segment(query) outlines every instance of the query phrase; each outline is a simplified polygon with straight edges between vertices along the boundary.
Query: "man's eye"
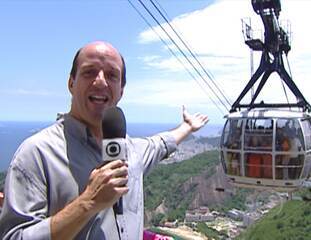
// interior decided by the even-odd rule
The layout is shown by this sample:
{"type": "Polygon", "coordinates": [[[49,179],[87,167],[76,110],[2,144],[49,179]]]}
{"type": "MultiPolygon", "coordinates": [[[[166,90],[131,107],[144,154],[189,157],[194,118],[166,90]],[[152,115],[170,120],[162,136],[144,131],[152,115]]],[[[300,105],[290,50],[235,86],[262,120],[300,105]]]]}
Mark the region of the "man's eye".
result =
{"type": "Polygon", "coordinates": [[[90,70],[85,70],[83,73],[83,75],[86,77],[90,77],[98,75],[97,74],[97,70],[93,69],[88,69],[90,70]]]}
{"type": "Polygon", "coordinates": [[[108,79],[112,81],[118,81],[120,77],[119,76],[118,74],[114,73],[108,73],[107,76],[108,79]]]}

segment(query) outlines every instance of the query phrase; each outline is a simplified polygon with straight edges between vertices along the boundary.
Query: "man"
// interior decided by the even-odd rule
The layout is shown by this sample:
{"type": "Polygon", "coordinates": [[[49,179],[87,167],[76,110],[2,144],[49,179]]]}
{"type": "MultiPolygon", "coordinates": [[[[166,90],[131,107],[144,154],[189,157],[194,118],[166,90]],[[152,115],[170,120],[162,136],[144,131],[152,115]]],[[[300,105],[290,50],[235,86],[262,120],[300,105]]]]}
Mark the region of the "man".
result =
{"type": "Polygon", "coordinates": [[[125,83],[125,65],[123,59],[116,49],[106,42],[93,42],[80,49],[75,57],[68,84],[69,91],[72,95],[72,104],[69,114],[66,114],[54,124],[26,140],[18,149],[7,173],[3,212],[0,219],[0,235],[1,239],[83,239],[128,239],[137,240],[142,239],[143,223],[143,175],[154,165],[176,149],[176,144],[180,143],[188,134],[201,128],[208,120],[206,116],[200,114],[190,115],[183,109],[183,123],[175,129],[149,138],[142,139],[126,138],[128,162],[118,160],[102,165],[101,142],[102,138],[101,123],[103,110],[117,105],[123,94],[125,83]],[[115,216],[111,206],[122,196],[125,214],[115,216]]]}

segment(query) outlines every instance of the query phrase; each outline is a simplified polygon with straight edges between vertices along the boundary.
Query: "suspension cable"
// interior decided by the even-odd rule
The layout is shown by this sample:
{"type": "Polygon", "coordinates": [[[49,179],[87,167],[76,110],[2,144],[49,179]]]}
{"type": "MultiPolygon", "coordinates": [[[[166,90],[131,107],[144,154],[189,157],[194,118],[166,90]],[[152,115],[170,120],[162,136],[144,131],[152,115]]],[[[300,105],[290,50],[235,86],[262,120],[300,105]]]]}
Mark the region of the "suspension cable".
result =
{"type": "MultiPolygon", "coordinates": [[[[285,96],[286,96],[287,102],[289,105],[289,100],[285,86],[283,80],[281,80],[282,85],[285,96]]],[[[291,110],[291,107],[290,108],[291,110]]]]}
{"type": "Polygon", "coordinates": [[[183,56],[194,69],[201,78],[208,86],[213,93],[218,99],[219,101],[224,107],[227,111],[229,111],[228,107],[226,105],[210,85],[204,78],[200,72],[189,59],[187,56],[176,42],[170,35],[166,30],[160,23],[141,0],[138,0],[139,2],[158,25],[165,33],[183,56]]]}
{"type": "MultiPolygon", "coordinates": [[[[286,59],[287,65],[289,72],[289,74],[292,80],[293,80],[293,78],[292,74],[291,69],[288,58],[288,56],[286,53],[286,59]]],[[[298,102],[299,101],[298,97],[296,97],[296,101],[298,102]]]]}
{"type": "Polygon", "coordinates": [[[212,102],[218,109],[221,113],[223,115],[225,115],[223,111],[215,101],[214,101],[206,90],[192,73],[181,60],[176,54],[165,40],[161,37],[150,23],[135,6],[130,0],[128,0],[129,3],[137,13],[152,30],[159,38],[164,45],[168,48],[171,53],[179,62],[192,78],[197,82],[199,86],[205,93],[212,102]]]}
{"type": "MultiPolygon", "coordinates": [[[[197,55],[182,38],[178,32],[175,29],[170,22],[171,20],[165,16],[164,15],[157,5],[155,4],[153,0],[149,0],[152,4],[154,7],[174,32],[178,38],[186,48],[194,59],[199,65],[203,71],[212,82],[213,84],[219,92],[229,105],[230,106],[232,105],[228,99],[224,94],[224,91],[220,89],[218,85],[216,84],[215,80],[212,75],[212,74],[207,71],[203,66],[199,60],[198,61],[197,55]]],[[[163,7],[157,2],[157,3],[163,10],[163,7]]],[[[168,15],[167,12],[166,15],[168,15]]]]}
{"type": "MultiPolygon", "coordinates": [[[[283,90],[284,93],[288,104],[289,104],[289,100],[287,92],[285,86],[284,82],[281,78],[281,82],[283,90]]],[[[289,64],[288,59],[286,54],[287,64],[289,68],[289,64]]],[[[291,110],[291,107],[288,108],[291,110]]],[[[290,75],[291,77],[291,72],[290,75]]]]}

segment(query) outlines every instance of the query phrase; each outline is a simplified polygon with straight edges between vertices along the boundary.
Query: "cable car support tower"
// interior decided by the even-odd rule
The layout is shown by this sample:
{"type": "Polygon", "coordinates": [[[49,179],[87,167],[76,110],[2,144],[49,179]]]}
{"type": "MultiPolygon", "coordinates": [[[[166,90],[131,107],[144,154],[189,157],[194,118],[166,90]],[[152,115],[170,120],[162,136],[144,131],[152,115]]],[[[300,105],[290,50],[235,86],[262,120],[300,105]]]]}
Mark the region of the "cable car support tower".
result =
{"type": "Polygon", "coordinates": [[[248,83],[232,106],[230,113],[235,112],[243,108],[253,109],[254,108],[288,108],[295,107],[310,112],[311,108],[310,104],[306,100],[284,67],[283,56],[288,54],[291,49],[288,33],[279,25],[279,16],[281,9],[280,0],[252,0],[252,5],[253,9],[261,18],[264,25],[264,42],[260,39],[254,39],[252,35],[252,29],[250,25],[245,24],[245,43],[254,51],[262,51],[262,54],[259,66],[255,73],[253,75],[248,83]],[[265,103],[262,101],[259,103],[255,103],[255,101],[268,79],[273,72],[276,72],[296,97],[298,102],[294,103],[265,103]],[[256,90],[249,104],[241,104],[241,101],[244,97],[260,78],[260,81],[256,90]]]}

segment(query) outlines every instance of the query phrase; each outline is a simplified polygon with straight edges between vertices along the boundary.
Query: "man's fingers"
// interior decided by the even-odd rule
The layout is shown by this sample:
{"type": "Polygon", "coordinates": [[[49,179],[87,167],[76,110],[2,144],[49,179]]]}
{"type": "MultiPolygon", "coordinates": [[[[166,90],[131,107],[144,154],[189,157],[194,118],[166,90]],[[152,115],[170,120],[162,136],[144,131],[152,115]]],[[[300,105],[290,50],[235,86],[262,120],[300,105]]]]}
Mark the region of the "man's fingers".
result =
{"type": "Polygon", "coordinates": [[[115,178],[119,177],[123,177],[128,176],[128,168],[127,166],[123,166],[119,168],[117,168],[112,170],[112,177],[116,177],[115,178]]]}
{"type": "Polygon", "coordinates": [[[121,177],[119,178],[115,178],[111,179],[110,183],[115,187],[125,187],[128,182],[128,178],[126,177],[121,177]]]}
{"type": "Polygon", "coordinates": [[[121,197],[123,195],[127,193],[128,193],[129,189],[127,186],[123,186],[119,187],[116,187],[115,189],[121,197]]]}
{"type": "Polygon", "coordinates": [[[182,111],[184,116],[189,116],[189,114],[187,110],[186,109],[185,105],[182,105],[182,111]]]}
{"type": "Polygon", "coordinates": [[[111,169],[100,169],[99,171],[101,172],[99,177],[103,179],[102,180],[103,183],[109,181],[109,180],[114,178],[118,178],[122,177],[123,178],[128,176],[128,170],[127,166],[122,166],[122,167],[111,169]]]}
{"type": "Polygon", "coordinates": [[[128,166],[124,162],[120,160],[117,160],[113,162],[110,162],[99,168],[93,170],[90,181],[91,180],[92,181],[94,185],[99,185],[107,183],[113,178],[126,177],[128,176],[128,166]]]}
{"type": "Polygon", "coordinates": [[[105,163],[104,164],[99,166],[98,168],[97,166],[97,169],[103,171],[108,169],[112,169],[111,170],[120,168],[124,166],[128,167],[128,163],[122,160],[115,160],[113,161],[112,161],[105,163]]]}
{"type": "Polygon", "coordinates": [[[125,165],[127,165],[127,163],[125,161],[121,160],[113,160],[115,161],[111,161],[109,162],[103,166],[101,167],[105,168],[109,168],[112,169],[119,168],[125,165]]]}
{"type": "Polygon", "coordinates": [[[208,116],[204,115],[202,115],[198,118],[205,123],[209,121],[208,116]]]}

